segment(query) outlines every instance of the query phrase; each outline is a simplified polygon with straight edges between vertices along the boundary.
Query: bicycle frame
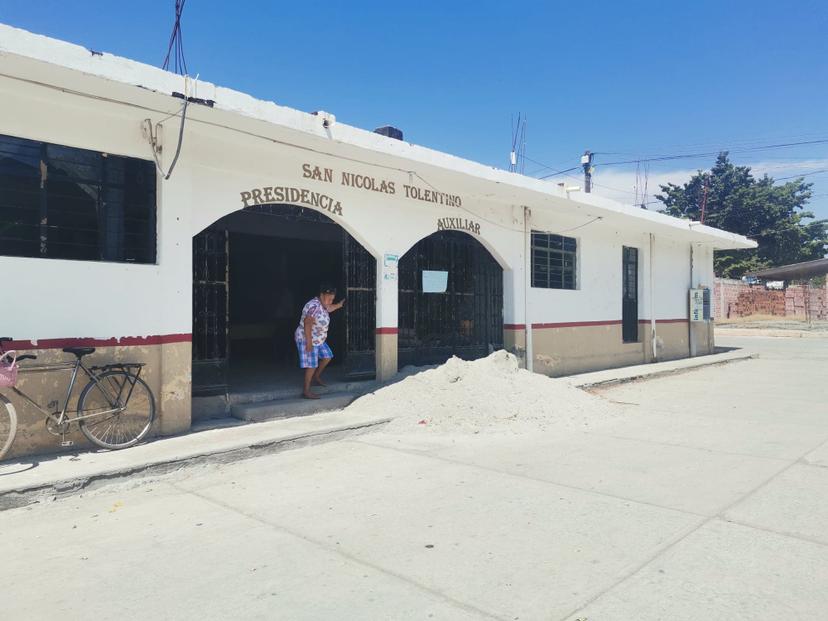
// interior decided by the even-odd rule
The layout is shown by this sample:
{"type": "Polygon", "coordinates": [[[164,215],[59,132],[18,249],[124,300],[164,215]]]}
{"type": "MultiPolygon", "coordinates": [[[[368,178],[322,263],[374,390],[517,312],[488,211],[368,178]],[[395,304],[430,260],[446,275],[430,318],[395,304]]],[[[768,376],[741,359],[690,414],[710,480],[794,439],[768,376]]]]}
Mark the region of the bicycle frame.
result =
{"type": "MultiPolygon", "coordinates": [[[[70,422],[119,412],[123,410],[130,399],[135,382],[131,381],[131,386],[125,400],[121,400],[124,386],[121,386],[115,400],[111,399],[108,393],[102,386],[98,376],[83,364],[82,360],[78,359],[74,362],[56,363],[23,367],[19,367],[20,374],[48,372],[60,370],[72,370],[72,374],[64,400],[62,410],[58,412],[50,412],[22,391],[15,386],[11,387],[12,391],[38,410],[45,416],[59,425],[67,421],[67,412],[72,394],[78,378],[79,371],[83,371],[90,380],[100,387],[109,404],[112,409],[87,415],[80,414],[70,422]]],[[[140,374],[140,368],[135,377],[136,379],[140,374]]]]}

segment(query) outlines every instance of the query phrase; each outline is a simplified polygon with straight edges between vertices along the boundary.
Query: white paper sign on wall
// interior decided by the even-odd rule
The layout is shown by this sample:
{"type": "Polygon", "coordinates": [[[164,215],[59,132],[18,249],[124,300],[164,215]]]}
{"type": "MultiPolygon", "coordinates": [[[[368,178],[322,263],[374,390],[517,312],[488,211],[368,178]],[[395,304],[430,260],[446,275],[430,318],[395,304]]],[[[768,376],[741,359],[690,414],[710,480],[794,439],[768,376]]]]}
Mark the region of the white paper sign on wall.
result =
{"type": "Polygon", "coordinates": [[[448,271],[440,271],[422,270],[422,289],[423,293],[445,293],[447,289],[447,285],[448,271]]]}

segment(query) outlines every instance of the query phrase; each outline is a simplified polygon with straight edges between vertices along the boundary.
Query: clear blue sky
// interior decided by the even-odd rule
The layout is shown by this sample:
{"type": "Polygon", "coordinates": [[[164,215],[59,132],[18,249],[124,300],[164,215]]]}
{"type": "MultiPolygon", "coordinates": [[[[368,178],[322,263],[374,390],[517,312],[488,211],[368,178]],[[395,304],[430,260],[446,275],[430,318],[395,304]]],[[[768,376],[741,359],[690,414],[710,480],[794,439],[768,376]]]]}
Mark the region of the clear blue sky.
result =
{"type": "MultiPolygon", "coordinates": [[[[824,2],[804,0],[795,3],[762,1],[628,2],[557,3],[549,2],[312,2],[187,0],[183,22],[185,53],[191,75],[306,111],[322,109],[335,113],[340,121],[369,129],[391,123],[403,129],[407,140],[500,167],[507,167],[511,140],[510,118],[519,111],[528,117],[526,155],[557,170],[576,165],[584,148],[597,151],[596,191],[630,202],[634,201],[635,165],[601,167],[601,162],[732,148],[741,149],[783,142],[828,139],[828,10],[824,2]]],[[[163,61],[172,24],[173,0],[123,1],[1,0],[0,22],[156,65],[163,61]]],[[[828,169],[828,143],[775,150],[734,152],[733,159],[778,177],[828,169]]],[[[712,156],[651,165],[648,178],[648,200],[658,182],[669,179],[681,182],[694,169],[711,165],[712,156]]],[[[806,177],[815,183],[812,210],[828,219],[828,172],[806,177]]],[[[527,161],[527,174],[542,168],[527,161]]]]}

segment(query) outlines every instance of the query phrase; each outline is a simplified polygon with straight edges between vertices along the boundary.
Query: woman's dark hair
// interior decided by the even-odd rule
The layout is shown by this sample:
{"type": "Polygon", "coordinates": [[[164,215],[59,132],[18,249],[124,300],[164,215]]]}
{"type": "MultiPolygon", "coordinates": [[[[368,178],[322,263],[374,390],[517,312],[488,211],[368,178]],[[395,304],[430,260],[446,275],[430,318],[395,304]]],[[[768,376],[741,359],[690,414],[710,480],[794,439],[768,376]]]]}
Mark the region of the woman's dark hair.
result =
{"type": "Polygon", "coordinates": [[[323,294],[336,294],[336,287],[328,282],[324,282],[320,285],[319,292],[323,294]]]}

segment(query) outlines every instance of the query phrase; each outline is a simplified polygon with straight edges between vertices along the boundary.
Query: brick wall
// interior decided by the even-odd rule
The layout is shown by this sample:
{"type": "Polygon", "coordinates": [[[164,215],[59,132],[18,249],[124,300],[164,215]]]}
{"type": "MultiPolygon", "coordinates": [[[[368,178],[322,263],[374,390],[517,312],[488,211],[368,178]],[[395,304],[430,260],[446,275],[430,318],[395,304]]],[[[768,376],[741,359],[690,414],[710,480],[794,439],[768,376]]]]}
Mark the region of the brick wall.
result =
{"type": "Polygon", "coordinates": [[[713,295],[713,314],[716,319],[744,317],[752,315],[767,315],[805,319],[810,315],[811,320],[823,320],[828,318],[828,285],[819,288],[811,287],[809,291],[806,285],[790,285],[784,291],[768,290],[762,285],[748,285],[739,280],[725,279],[715,279],[713,295]]]}
{"type": "Polygon", "coordinates": [[[828,320],[828,281],[824,288],[816,289],[812,289],[810,292],[810,318],[813,320],[828,320]]]}
{"type": "Polygon", "coordinates": [[[714,283],[714,287],[712,305],[713,307],[712,312],[714,319],[724,319],[730,317],[730,311],[736,303],[740,292],[747,288],[740,280],[728,279],[721,279],[717,278],[714,283]]]}

